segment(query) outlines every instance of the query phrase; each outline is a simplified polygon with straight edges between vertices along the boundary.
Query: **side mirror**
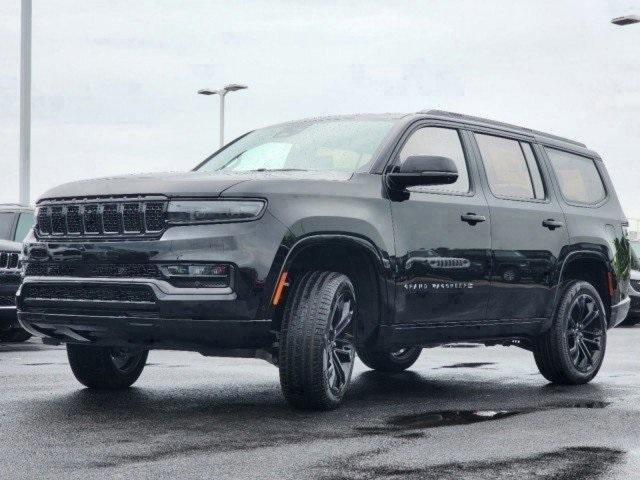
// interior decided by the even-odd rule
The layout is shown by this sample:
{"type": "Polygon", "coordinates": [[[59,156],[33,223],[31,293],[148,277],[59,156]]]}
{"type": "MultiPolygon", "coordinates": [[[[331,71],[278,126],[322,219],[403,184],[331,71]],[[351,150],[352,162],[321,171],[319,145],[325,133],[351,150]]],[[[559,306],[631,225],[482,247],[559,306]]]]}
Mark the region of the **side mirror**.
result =
{"type": "Polygon", "coordinates": [[[409,156],[401,166],[396,166],[392,171],[387,174],[387,180],[391,188],[398,190],[403,190],[409,187],[422,185],[426,186],[433,185],[442,185],[455,183],[458,178],[458,171],[454,161],[447,157],[435,156],[409,156]]]}

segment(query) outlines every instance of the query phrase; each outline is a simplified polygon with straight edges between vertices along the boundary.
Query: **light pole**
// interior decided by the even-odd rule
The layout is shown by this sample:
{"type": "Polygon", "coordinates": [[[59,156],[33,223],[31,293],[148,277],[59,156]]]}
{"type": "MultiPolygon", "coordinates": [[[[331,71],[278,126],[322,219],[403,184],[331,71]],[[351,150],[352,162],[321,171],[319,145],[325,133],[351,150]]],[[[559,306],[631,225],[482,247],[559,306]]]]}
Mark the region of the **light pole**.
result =
{"type": "Polygon", "coordinates": [[[224,119],[225,97],[227,93],[248,88],[247,86],[239,84],[230,84],[220,89],[216,90],[210,89],[203,89],[198,91],[197,94],[208,95],[216,95],[216,94],[220,96],[220,130],[219,134],[220,140],[220,147],[222,148],[224,145],[224,119]]]}
{"type": "Polygon", "coordinates": [[[30,201],[30,141],[31,119],[31,28],[32,6],[31,0],[22,0],[21,5],[20,56],[20,128],[19,151],[19,200],[21,204],[28,205],[30,201]]]}
{"type": "Polygon", "coordinates": [[[627,16],[617,17],[611,20],[611,24],[612,23],[619,26],[624,26],[632,24],[640,23],[640,16],[638,15],[629,15],[627,16]]]}

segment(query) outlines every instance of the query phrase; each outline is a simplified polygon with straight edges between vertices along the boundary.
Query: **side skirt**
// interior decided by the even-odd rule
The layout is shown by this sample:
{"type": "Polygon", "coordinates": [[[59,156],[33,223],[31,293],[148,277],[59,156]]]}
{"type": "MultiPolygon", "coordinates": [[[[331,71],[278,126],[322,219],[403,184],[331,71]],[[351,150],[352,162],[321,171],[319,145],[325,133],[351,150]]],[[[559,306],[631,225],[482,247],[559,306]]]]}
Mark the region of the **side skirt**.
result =
{"type": "Polygon", "coordinates": [[[539,335],[545,319],[540,317],[539,319],[515,320],[491,320],[467,322],[444,322],[425,324],[399,325],[384,325],[379,327],[378,346],[383,349],[412,346],[431,346],[449,343],[461,342],[482,343],[489,345],[502,344],[511,344],[524,347],[539,335]]]}

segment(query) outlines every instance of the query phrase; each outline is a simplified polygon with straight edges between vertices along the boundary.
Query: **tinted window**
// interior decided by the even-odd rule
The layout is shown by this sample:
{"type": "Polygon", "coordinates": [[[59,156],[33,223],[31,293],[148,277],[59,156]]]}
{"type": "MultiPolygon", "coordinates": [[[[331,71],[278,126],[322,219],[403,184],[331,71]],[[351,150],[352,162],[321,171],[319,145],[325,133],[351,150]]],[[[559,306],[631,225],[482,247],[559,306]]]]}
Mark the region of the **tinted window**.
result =
{"type": "Polygon", "coordinates": [[[454,161],[458,170],[459,175],[456,182],[449,185],[426,187],[414,187],[417,189],[428,191],[444,191],[458,193],[464,193],[469,191],[469,177],[465,158],[458,131],[453,129],[433,127],[425,127],[414,132],[407,141],[400,152],[399,160],[402,164],[408,157],[419,155],[448,157],[454,161]]]}
{"type": "Polygon", "coordinates": [[[14,219],[14,214],[5,212],[6,213],[0,213],[0,239],[8,240],[12,240],[11,235],[14,219]]]}
{"type": "Polygon", "coordinates": [[[546,150],[559,183],[562,194],[567,200],[580,203],[591,204],[597,203],[605,198],[606,192],[600,175],[592,159],[554,149],[548,148],[546,150]]]}
{"type": "Polygon", "coordinates": [[[530,145],[516,140],[481,134],[474,134],[483,159],[491,191],[497,196],[513,198],[530,199],[537,199],[544,198],[544,188],[539,168],[530,145]]]}
{"type": "Polygon", "coordinates": [[[34,217],[32,213],[21,213],[18,222],[16,229],[14,240],[17,242],[23,242],[23,241],[34,224],[34,217]]]}

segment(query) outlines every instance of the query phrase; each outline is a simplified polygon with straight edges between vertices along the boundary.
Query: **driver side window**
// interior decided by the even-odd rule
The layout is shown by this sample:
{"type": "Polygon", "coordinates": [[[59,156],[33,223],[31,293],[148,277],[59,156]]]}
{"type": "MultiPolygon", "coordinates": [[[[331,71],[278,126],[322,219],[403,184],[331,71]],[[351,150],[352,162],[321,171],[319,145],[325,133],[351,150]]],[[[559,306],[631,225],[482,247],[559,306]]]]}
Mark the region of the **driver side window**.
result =
{"type": "Polygon", "coordinates": [[[470,188],[467,165],[459,134],[457,130],[449,128],[433,127],[424,127],[415,131],[409,138],[403,147],[399,155],[399,164],[402,165],[407,158],[411,156],[440,156],[449,158],[453,160],[458,170],[458,178],[456,182],[449,185],[412,187],[411,190],[430,192],[461,193],[468,193],[470,188]]]}

